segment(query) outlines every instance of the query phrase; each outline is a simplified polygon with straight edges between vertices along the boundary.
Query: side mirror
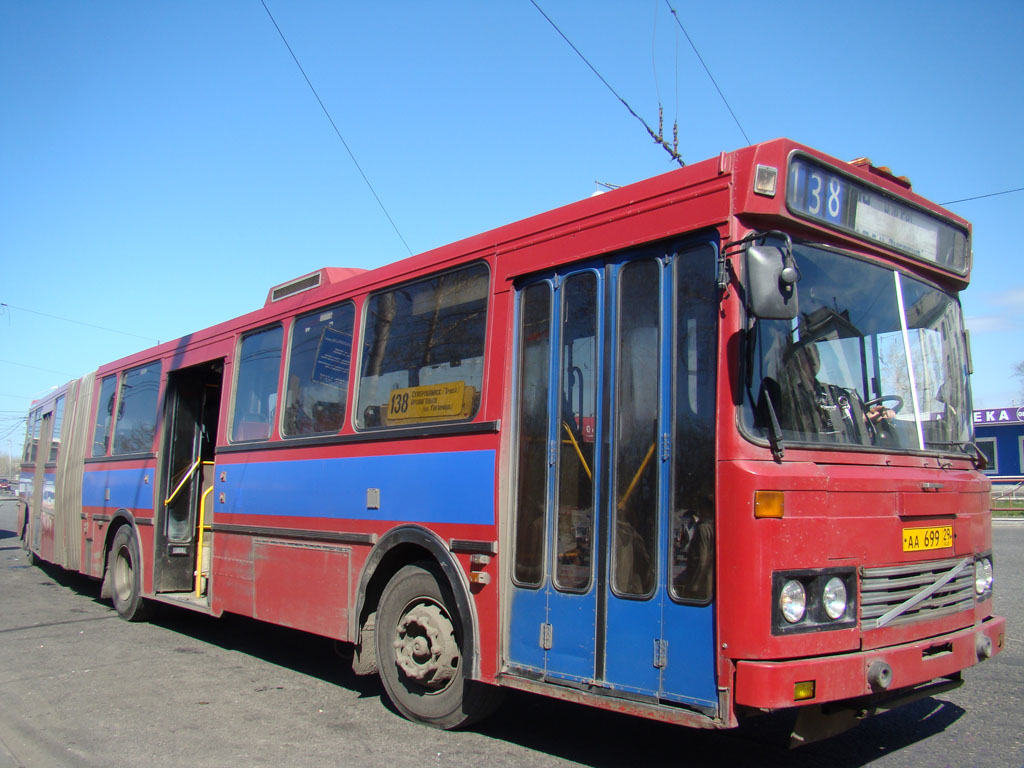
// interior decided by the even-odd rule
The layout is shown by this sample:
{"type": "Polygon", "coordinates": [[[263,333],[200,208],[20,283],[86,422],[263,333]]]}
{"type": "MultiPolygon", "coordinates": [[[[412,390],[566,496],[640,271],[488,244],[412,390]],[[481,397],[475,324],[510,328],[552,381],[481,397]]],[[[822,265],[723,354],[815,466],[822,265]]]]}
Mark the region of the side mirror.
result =
{"type": "Polygon", "coordinates": [[[754,245],[745,250],[745,272],[748,310],[755,316],[762,319],[794,319],[798,313],[798,303],[796,283],[799,278],[799,273],[790,254],[784,248],[772,245],[754,245]]]}

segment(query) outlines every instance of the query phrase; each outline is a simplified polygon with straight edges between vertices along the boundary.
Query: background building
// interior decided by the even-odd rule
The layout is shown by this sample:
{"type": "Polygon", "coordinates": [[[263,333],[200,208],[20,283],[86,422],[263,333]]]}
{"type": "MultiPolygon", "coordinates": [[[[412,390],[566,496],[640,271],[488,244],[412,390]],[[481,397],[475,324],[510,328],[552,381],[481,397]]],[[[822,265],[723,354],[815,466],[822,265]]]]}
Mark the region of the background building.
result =
{"type": "Polygon", "coordinates": [[[1011,494],[1024,499],[1024,406],[1011,406],[1002,408],[974,410],[975,442],[988,459],[989,467],[983,471],[992,478],[994,499],[1011,494]]]}

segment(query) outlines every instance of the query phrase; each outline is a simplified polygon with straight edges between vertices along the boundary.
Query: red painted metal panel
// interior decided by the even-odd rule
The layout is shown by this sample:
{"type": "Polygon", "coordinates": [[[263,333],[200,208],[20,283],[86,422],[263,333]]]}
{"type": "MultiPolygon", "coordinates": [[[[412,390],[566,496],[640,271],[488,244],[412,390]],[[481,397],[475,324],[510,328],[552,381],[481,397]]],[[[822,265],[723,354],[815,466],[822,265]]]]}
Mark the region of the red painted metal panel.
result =
{"type": "Polygon", "coordinates": [[[724,655],[733,660],[788,659],[857,650],[937,635],[973,623],[989,613],[991,606],[983,602],[973,611],[865,632],[853,629],[786,635],[772,634],[771,572],[794,569],[896,565],[980,554],[980,543],[990,541],[990,520],[978,490],[984,481],[971,471],[937,468],[933,459],[928,466],[887,467],[883,472],[870,464],[841,465],[791,460],[788,454],[786,462],[721,462],[719,484],[729,491],[722,496],[719,529],[719,633],[724,655]],[[922,552],[903,552],[902,529],[936,524],[954,526],[954,547],[922,552]],[[755,490],[784,490],[785,518],[757,520],[753,518],[753,498],[755,490]],[[900,496],[926,496],[941,514],[908,516],[900,514],[900,496]],[[934,492],[921,492],[923,482],[943,485],[934,492]]]}
{"type": "Polygon", "coordinates": [[[212,565],[212,573],[210,587],[212,594],[212,609],[217,614],[226,611],[248,616],[253,616],[254,571],[252,541],[252,537],[245,535],[237,536],[221,532],[216,532],[211,543],[213,552],[212,565]]]}
{"type": "Polygon", "coordinates": [[[977,663],[976,638],[980,633],[988,636],[996,648],[1005,634],[1005,619],[999,617],[981,625],[899,646],[827,657],[775,662],[738,662],[735,689],[736,704],[773,709],[847,699],[872,693],[867,680],[867,671],[871,661],[880,660],[889,664],[894,672],[891,690],[915,686],[958,671],[977,663]],[[816,681],[816,696],[811,700],[796,703],[793,699],[794,683],[811,680],[816,681]]]}
{"type": "Polygon", "coordinates": [[[254,598],[254,614],[255,618],[337,639],[348,639],[347,630],[350,572],[350,548],[309,544],[269,539],[256,539],[253,544],[255,585],[254,598]]]}

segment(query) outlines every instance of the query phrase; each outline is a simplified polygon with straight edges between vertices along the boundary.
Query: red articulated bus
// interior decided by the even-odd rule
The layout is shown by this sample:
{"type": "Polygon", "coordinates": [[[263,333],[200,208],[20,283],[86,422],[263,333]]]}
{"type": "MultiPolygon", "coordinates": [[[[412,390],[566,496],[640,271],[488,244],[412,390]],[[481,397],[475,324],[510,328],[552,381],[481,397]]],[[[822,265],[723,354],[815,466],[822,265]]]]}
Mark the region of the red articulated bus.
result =
{"type": "Polygon", "coordinates": [[[24,459],[25,545],[34,556],[97,578],[123,619],[140,620],[155,602],[212,614],[235,613],[352,643],[357,672],[378,673],[394,706],[411,719],[448,729],[485,716],[504,686],[693,727],[730,727],[754,712],[799,707],[796,740],[820,739],[868,713],[960,685],[963,670],[1003,649],[1006,620],[993,614],[989,488],[972,435],[968,345],[958,295],[970,280],[970,224],[913,193],[908,182],[865,160],[842,162],[786,139],[731,152],[371,271],[326,268],[273,288],[260,310],[103,366],[32,406],[24,459]]]}

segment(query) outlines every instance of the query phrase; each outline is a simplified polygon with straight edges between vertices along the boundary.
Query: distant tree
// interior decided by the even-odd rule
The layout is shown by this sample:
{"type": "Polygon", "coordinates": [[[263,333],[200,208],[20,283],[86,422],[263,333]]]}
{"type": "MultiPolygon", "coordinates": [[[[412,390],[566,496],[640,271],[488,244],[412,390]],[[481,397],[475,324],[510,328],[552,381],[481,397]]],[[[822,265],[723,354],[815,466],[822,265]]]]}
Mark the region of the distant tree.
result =
{"type": "Polygon", "coordinates": [[[1012,367],[1013,375],[1018,381],[1022,398],[1024,398],[1024,361],[1020,361],[1012,367]]]}
{"type": "Polygon", "coordinates": [[[18,463],[14,457],[5,452],[0,452],[0,478],[11,478],[16,474],[15,470],[19,468],[18,463]]]}

